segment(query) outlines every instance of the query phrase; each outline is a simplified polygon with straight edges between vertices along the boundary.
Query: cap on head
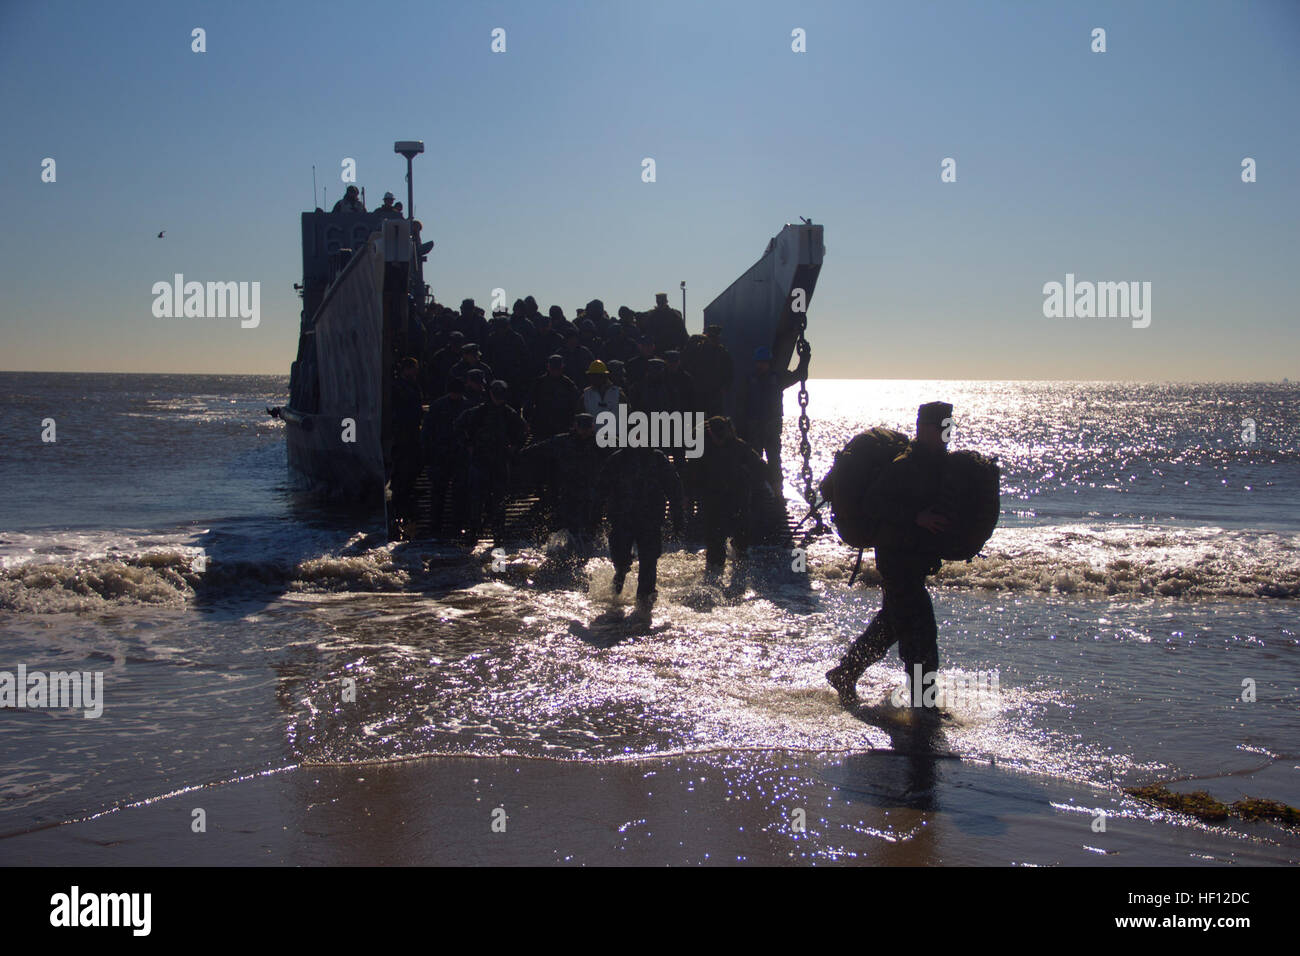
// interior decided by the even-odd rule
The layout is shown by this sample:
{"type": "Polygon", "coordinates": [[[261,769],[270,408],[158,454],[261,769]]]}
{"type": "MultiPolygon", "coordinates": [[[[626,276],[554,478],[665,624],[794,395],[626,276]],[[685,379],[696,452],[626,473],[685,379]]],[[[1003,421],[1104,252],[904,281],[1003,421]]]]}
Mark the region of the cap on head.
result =
{"type": "Polygon", "coordinates": [[[468,342],[463,344],[461,348],[462,354],[479,353],[479,347],[476,343],[468,342]]]}
{"type": "Polygon", "coordinates": [[[918,408],[917,421],[918,426],[925,424],[942,427],[947,420],[951,419],[954,407],[949,403],[936,401],[923,404],[918,408]]]}
{"type": "Polygon", "coordinates": [[[473,382],[481,386],[486,382],[485,374],[482,369],[475,368],[468,371],[465,377],[466,382],[473,382]]]}
{"type": "Polygon", "coordinates": [[[489,387],[491,394],[498,396],[506,396],[509,392],[509,386],[504,380],[498,379],[492,381],[489,387]]]}
{"type": "Polygon", "coordinates": [[[668,298],[667,293],[659,292],[661,293],[656,293],[655,297],[657,305],[667,305],[668,298]]]}
{"type": "Polygon", "coordinates": [[[594,429],[595,425],[595,419],[593,415],[584,412],[575,415],[574,424],[577,428],[584,430],[590,429],[594,429]]]}
{"type": "Polygon", "coordinates": [[[718,324],[710,324],[706,329],[706,334],[710,337],[716,337],[721,335],[722,331],[722,326],[718,324]]]}
{"type": "Polygon", "coordinates": [[[552,368],[563,368],[565,363],[563,357],[558,354],[553,354],[548,357],[547,362],[548,366],[552,368]]]}
{"type": "Polygon", "coordinates": [[[552,305],[548,311],[548,316],[553,320],[563,320],[563,311],[561,307],[557,305],[552,305]]]}
{"type": "Polygon", "coordinates": [[[353,185],[349,185],[345,191],[345,195],[350,197],[354,197],[359,195],[359,190],[357,186],[353,185]]]}
{"type": "Polygon", "coordinates": [[[385,200],[391,200],[395,199],[394,194],[390,191],[385,192],[382,198],[385,200]]]}
{"type": "Polygon", "coordinates": [[[663,359],[669,363],[674,363],[680,360],[680,352],[677,350],[669,350],[663,353],[663,359]]]}

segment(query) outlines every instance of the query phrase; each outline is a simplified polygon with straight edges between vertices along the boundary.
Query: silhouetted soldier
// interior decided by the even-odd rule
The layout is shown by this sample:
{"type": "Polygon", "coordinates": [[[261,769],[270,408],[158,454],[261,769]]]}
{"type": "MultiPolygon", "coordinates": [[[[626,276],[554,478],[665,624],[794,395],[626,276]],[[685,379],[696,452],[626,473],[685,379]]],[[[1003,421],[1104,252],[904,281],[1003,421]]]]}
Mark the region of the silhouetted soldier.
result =
{"type": "Polygon", "coordinates": [[[455,430],[469,451],[469,542],[472,546],[479,538],[485,513],[493,535],[495,544],[499,546],[504,541],[506,499],[509,488],[512,457],[524,444],[528,428],[521,416],[507,402],[509,390],[505,381],[496,380],[491,383],[488,402],[465,411],[456,419],[455,430]]]}
{"type": "Polygon", "coordinates": [[[531,357],[524,339],[511,328],[508,316],[503,313],[493,316],[487,340],[484,345],[484,360],[497,376],[510,385],[512,404],[522,404],[531,381],[531,357]]]}
{"type": "MultiPolygon", "coordinates": [[[[464,515],[465,471],[467,466],[466,457],[455,431],[455,423],[458,417],[472,406],[465,396],[465,382],[451,378],[446,394],[432,402],[424,418],[421,434],[425,467],[431,486],[430,523],[435,535],[439,534],[443,526],[445,503],[450,490],[452,498],[452,514],[457,521],[464,515]]],[[[457,527],[452,530],[458,534],[462,529],[457,527]]]]}
{"type": "Polygon", "coordinates": [[[422,457],[420,435],[421,418],[423,414],[422,397],[418,384],[419,364],[414,357],[405,357],[398,365],[398,377],[392,390],[393,429],[392,468],[391,483],[393,516],[399,524],[415,518],[414,488],[422,468],[422,457]]]}
{"type": "Polygon", "coordinates": [[[614,566],[613,593],[620,594],[632,562],[632,548],[636,546],[638,567],[636,615],[648,621],[657,592],[657,562],[662,550],[662,529],[666,503],[670,511],[674,533],[680,533],[683,525],[682,488],[676,472],[667,458],[657,449],[646,447],[627,447],[615,451],[600,469],[597,486],[597,500],[610,519],[609,539],[611,559],[614,566]]]}
{"type": "Polygon", "coordinates": [[[364,206],[361,200],[358,186],[350,185],[346,188],[344,197],[337,201],[332,209],[333,213],[347,212],[352,213],[366,213],[364,206]]]}
{"type": "Polygon", "coordinates": [[[742,436],[757,451],[765,454],[772,484],[778,490],[784,485],[781,470],[781,440],[783,413],[783,391],[797,382],[807,373],[808,361],[803,357],[795,370],[774,371],[771,366],[772,354],[770,348],[758,347],[754,354],[754,371],[748,378],[743,403],[742,436]]]}
{"type": "MultiPolygon", "coordinates": [[[[550,355],[560,353],[564,346],[564,336],[555,329],[552,314],[540,315],[537,321],[537,332],[532,347],[532,361],[534,374],[539,374],[544,371],[550,355]]],[[[552,306],[552,313],[559,310],[557,306],[552,306]]],[[[576,373],[581,366],[571,369],[576,373]]]]}
{"type": "Polygon", "coordinates": [[[554,518],[556,528],[565,530],[577,539],[580,553],[586,550],[586,545],[599,528],[599,514],[596,507],[597,476],[601,465],[607,456],[604,449],[598,448],[595,438],[595,424],[592,416],[582,413],[574,416],[570,431],[554,435],[524,448],[523,457],[535,466],[551,475],[555,488],[554,518]]]}
{"type": "Polygon", "coordinates": [[[475,368],[470,370],[465,376],[465,397],[471,408],[488,402],[487,381],[482,369],[475,368]]]}
{"type": "Polygon", "coordinates": [[[626,394],[626,382],[624,372],[624,362],[615,359],[606,362],[610,382],[626,394]]]}
{"type": "Polygon", "coordinates": [[[648,370],[650,361],[656,357],[656,348],[654,340],[648,334],[639,333],[633,338],[638,347],[638,354],[625,363],[625,379],[630,389],[634,391],[644,379],[648,370]]]}
{"type": "Polygon", "coordinates": [[[575,413],[580,406],[581,394],[576,385],[565,373],[565,363],[560,355],[552,355],[548,362],[547,371],[533,382],[531,392],[524,411],[532,433],[539,440],[558,435],[570,427],[575,413]]]}
{"type": "Polygon", "coordinates": [[[763,461],[751,447],[737,437],[730,420],[719,415],[708,420],[703,453],[695,462],[696,486],[705,529],[706,574],[717,576],[724,570],[727,538],[731,538],[738,558],[746,553],[750,537],[749,532],[754,491],[766,483],[767,473],[763,461]]]}
{"type": "Polygon", "coordinates": [[[556,352],[563,358],[565,369],[586,369],[595,359],[593,353],[579,342],[580,335],[579,330],[575,328],[566,329],[564,346],[556,352]]]}
{"type": "Polygon", "coordinates": [[[646,365],[646,371],[639,384],[633,386],[630,397],[632,409],[648,413],[673,410],[673,394],[667,379],[667,365],[662,359],[653,358],[646,365]]]}
{"type": "Polygon", "coordinates": [[[670,410],[685,414],[705,411],[697,399],[697,393],[693,377],[684,369],[680,351],[670,350],[663,354],[666,365],[666,376],[671,398],[670,410]]]}
{"type": "Polygon", "coordinates": [[[461,346],[462,356],[460,361],[451,367],[448,373],[449,377],[465,379],[471,369],[481,370],[487,382],[493,380],[493,369],[480,359],[480,346],[475,342],[467,342],[461,346]]]}
{"type": "Polygon", "coordinates": [[[510,319],[510,326],[524,341],[528,349],[528,353],[531,361],[532,350],[537,331],[534,323],[528,314],[526,303],[523,299],[518,299],[513,303],[510,319]]]}
{"type": "Polygon", "coordinates": [[[628,335],[630,325],[620,321],[611,324],[609,331],[602,345],[602,354],[597,356],[607,362],[614,361],[619,361],[624,363],[637,354],[638,350],[636,345],[628,335]]]}
{"type": "MultiPolygon", "coordinates": [[[[454,329],[447,336],[447,344],[432,355],[430,364],[426,369],[426,394],[435,397],[446,393],[451,370],[461,361],[463,356],[462,347],[464,343],[463,333],[454,329]]],[[[464,381],[463,375],[460,380],[464,381]]]]}
{"type": "Polygon", "coordinates": [[[699,407],[710,417],[728,414],[729,399],[734,382],[734,365],[731,357],[721,342],[722,326],[714,324],[708,327],[706,335],[702,337],[694,336],[683,355],[683,365],[694,380],[699,407]]]}
{"type": "Polygon", "coordinates": [[[688,334],[681,313],[669,306],[667,293],[656,293],[656,307],[640,317],[641,327],[654,341],[658,353],[673,349],[682,350],[688,341],[688,334]]]}
{"type": "MultiPolygon", "coordinates": [[[[949,520],[935,510],[946,453],[945,422],[951,421],[952,405],[933,401],[918,408],[917,435],[906,451],[890,464],[873,490],[872,498],[886,527],[875,549],[877,566],[882,579],[882,606],[839,663],[825,675],[846,707],[857,702],[856,684],[864,670],[884,657],[890,647],[897,643],[911,683],[915,665],[921,665],[924,685],[930,683],[938,667],[937,626],[924,578],[938,571],[941,563],[935,536],[947,526],[949,520]]],[[[926,687],[911,692],[923,697],[926,687]]]]}
{"type": "Polygon", "coordinates": [[[462,332],[466,342],[482,342],[486,336],[486,323],[483,310],[475,305],[475,299],[467,298],[462,301],[460,311],[453,321],[453,327],[462,332]]]}

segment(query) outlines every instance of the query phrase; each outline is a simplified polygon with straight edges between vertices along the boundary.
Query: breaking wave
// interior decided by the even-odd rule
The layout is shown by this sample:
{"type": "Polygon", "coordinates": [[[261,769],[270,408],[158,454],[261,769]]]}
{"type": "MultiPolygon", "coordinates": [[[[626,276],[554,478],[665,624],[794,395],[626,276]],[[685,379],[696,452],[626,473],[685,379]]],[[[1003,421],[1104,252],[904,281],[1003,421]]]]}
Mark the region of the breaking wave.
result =
{"type": "MultiPolygon", "coordinates": [[[[299,554],[242,554],[218,560],[192,535],[151,535],[118,541],[37,539],[7,534],[0,543],[0,609],[25,613],[90,612],[129,605],[183,607],[200,598],[222,599],[262,589],[302,592],[373,593],[418,591],[452,576],[467,586],[483,579],[482,556],[468,558],[457,548],[426,544],[377,546],[359,537],[344,547],[305,557],[299,554]]],[[[1300,599],[1300,535],[1202,528],[1065,526],[999,529],[983,554],[970,563],[945,563],[935,582],[940,587],[1051,594],[1233,599],[1300,599]]],[[[809,565],[814,578],[833,585],[847,580],[853,553],[834,540],[823,537],[810,546],[809,565]]],[[[546,555],[539,547],[512,556],[516,579],[527,579],[546,555]]],[[[863,563],[860,580],[868,586],[880,583],[869,556],[863,563]]]]}

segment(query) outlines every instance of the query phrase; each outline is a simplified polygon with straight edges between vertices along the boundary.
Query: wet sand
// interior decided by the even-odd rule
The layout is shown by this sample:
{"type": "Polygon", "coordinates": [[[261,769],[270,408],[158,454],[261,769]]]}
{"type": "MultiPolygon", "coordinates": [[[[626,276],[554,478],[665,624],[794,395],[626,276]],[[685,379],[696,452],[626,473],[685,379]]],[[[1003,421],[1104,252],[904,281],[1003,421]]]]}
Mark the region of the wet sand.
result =
{"type": "Polygon", "coordinates": [[[0,838],[0,859],[11,865],[705,865],[1109,865],[1283,864],[1300,862],[1300,836],[1266,823],[1211,827],[1174,815],[1154,814],[1115,791],[1106,791],[936,754],[923,748],[908,753],[893,751],[817,754],[772,751],[726,752],[647,760],[590,763],[541,759],[430,757],[406,761],[340,766],[299,766],[159,797],[94,817],[0,838]],[[196,807],[206,811],[206,833],[191,831],[196,807]],[[1098,810],[1107,813],[1105,833],[1093,830],[1098,810]]]}

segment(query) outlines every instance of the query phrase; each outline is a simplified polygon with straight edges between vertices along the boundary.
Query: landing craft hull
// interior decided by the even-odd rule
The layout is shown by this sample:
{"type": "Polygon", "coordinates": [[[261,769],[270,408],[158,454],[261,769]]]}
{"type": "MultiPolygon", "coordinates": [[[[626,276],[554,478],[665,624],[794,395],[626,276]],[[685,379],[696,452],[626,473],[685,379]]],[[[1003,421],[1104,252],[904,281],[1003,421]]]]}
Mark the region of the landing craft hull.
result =
{"type": "Polygon", "coordinates": [[[377,507],[382,506],[385,481],[384,438],[384,322],[383,293],[385,273],[384,242],[378,235],[371,236],[326,291],[309,330],[304,330],[295,374],[314,376],[313,395],[303,382],[294,382],[295,400],[306,408],[287,406],[279,414],[285,422],[290,480],[295,488],[316,495],[352,502],[371,501],[377,507]]]}
{"type": "Polygon", "coordinates": [[[798,336],[798,316],[793,309],[797,303],[794,290],[803,289],[802,304],[805,310],[811,301],[824,256],[823,226],[814,224],[787,224],[769,243],[763,256],[704,309],[704,326],[715,324],[722,326],[722,342],[732,356],[736,371],[731,407],[738,408],[738,398],[751,368],[754,350],[764,346],[773,350],[773,368],[788,369],[798,336]]]}

